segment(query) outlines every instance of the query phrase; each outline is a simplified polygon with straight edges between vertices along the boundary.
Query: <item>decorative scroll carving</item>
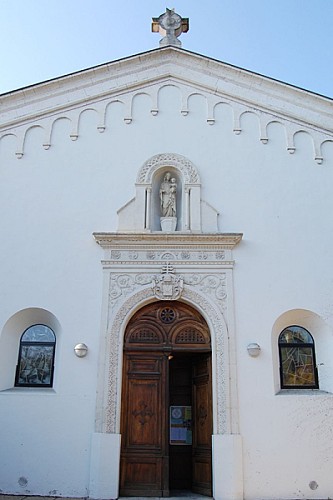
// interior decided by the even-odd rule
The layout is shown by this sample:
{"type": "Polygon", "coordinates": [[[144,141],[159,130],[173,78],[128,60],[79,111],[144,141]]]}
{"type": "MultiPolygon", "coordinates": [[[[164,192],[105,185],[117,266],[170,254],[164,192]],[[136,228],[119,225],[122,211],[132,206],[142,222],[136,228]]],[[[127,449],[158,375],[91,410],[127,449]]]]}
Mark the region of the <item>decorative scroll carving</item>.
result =
{"type": "Polygon", "coordinates": [[[127,274],[115,275],[111,274],[110,277],[109,296],[109,300],[112,305],[123,295],[128,295],[133,292],[138,285],[144,285],[148,284],[152,282],[152,275],[142,274],[134,275],[134,276],[127,274]]]}
{"type": "Polygon", "coordinates": [[[112,250],[111,253],[111,259],[115,259],[119,260],[121,257],[121,252],[117,250],[112,250]]]}
{"type": "Polygon", "coordinates": [[[214,261],[232,266],[233,262],[225,250],[218,251],[210,250],[210,249],[203,251],[193,249],[190,251],[186,249],[182,250],[174,248],[172,251],[165,252],[167,251],[145,249],[132,251],[113,251],[110,254],[110,259],[104,259],[102,263],[106,263],[114,261],[122,265],[132,262],[138,265],[144,265],[148,259],[148,261],[181,261],[184,263],[194,263],[201,266],[209,265],[210,263],[214,261]]]}
{"type": "Polygon", "coordinates": [[[209,275],[195,274],[187,276],[184,276],[184,283],[190,285],[194,286],[198,286],[199,290],[209,295],[214,294],[215,298],[221,301],[225,301],[227,297],[227,292],[226,275],[227,274],[223,273],[218,275],[209,275]]]}

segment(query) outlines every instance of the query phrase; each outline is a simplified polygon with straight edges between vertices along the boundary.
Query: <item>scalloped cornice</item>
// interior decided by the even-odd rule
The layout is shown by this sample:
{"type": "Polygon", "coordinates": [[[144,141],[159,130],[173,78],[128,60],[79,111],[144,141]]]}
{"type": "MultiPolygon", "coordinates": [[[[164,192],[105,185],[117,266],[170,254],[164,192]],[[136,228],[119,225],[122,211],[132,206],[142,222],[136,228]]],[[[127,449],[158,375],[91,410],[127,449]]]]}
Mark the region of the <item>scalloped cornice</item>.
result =
{"type": "Polygon", "coordinates": [[[263,76],[206,57],[173,47],[165,47],[106,64],[0,96],[0,108],[1,116],[0,129],[9,128],[41,118],[73,109],[134,91],[139,88],[172,78],[185,84],[190,85],[212,94],[218,98],[223,97],[238,102],[252,110],[257,109],[318,129],[329,134],[333,133],[332,118],[333,104],[332,100],[263,76]]]}

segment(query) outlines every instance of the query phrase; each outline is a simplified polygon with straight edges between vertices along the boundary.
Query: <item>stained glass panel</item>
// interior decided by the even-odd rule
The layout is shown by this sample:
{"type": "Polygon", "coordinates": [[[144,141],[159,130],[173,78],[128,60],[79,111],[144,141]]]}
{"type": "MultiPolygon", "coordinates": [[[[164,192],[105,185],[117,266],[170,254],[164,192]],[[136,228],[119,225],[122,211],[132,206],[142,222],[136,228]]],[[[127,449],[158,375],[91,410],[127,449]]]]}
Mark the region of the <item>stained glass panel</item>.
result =
{"type": "Polygon", "coordinates": [[[48,327],[44,325],[34,325],[26,330],[23,334],[21,338],[15,384],[17,386],[52,387],[53,376],[55,347],[55,336],[53,331],[48,327]]]}
{"type": "Polygon", "coordinates": [[[44,325],[34,325],[27,329],[22,336],[21,341],[24,342],[50,342],[54,343],[55,341],[55,336],[52,330],[48,327],[44,325]]]}
{"type": "Polygon", "coordinates": [[[311,336],[308,331],[303,328],[297,326],[293,326],[284,330],[281,334],[279,340],[280,343],[307,343],[312,344],[313,340],[311,336]]]}
{"type": "Polygon", "coordinates": [[[290,348],[282,348],[281,351],[282,363],[283,385],[294,386],[315,386],[315,378],[312,348],[310,347],[292,347],[290,348]]]}
{"type": "Polygon", "coordinates": [[[21,352],[20,363],[18,373],[18,384],[31,385],[50,385],[53,360],[53,353],[54,349],[53,346],[30,346],[22,346],[21,352]]]}
{"type": "Polygon", "coordinates": [[[310,333],[304,328],[297,326],[291,326],[282,331],[279,337],[280,365],[281,377],[281,384],[282,388],[318,388],[318,380],[315,359],[314,342],[310,333]]]}

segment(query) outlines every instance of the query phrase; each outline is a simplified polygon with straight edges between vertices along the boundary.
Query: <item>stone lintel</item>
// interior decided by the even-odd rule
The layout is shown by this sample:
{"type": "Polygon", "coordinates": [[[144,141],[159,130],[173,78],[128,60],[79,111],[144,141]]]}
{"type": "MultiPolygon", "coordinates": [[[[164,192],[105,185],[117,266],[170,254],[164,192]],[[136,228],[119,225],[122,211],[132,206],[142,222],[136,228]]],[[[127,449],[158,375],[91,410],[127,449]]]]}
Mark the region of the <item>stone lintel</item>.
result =
{"type": "Polygon", "coordinates": [[[203,233],[197,234],[180,232],[168,233],[157,232],[155,233],[121,233],[95,232],[93,235],[97,243],[104,249],[113,248],[119,248],[123,246],[130,247],[137,249],[141,247],[162,247],[166,249],[172,247],[182,248],[199,247],[206,247],[224,249],[232,249],[242,240],[243,233],[203,233]]]}

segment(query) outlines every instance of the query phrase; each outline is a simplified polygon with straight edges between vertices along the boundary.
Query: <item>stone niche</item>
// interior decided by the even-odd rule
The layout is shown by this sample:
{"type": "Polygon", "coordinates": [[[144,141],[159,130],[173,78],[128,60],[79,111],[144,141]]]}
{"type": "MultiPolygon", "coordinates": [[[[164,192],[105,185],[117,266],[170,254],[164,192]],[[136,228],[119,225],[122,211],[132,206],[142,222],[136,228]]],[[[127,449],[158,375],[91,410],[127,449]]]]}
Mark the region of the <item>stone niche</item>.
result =
{"type": "Polygon", "coordinates": [[[138,173],[135,186],[137,195],[118,210],[118,232],[171,232],[175,231],[182,232],[218,232],[218,212],[206,202],[201,199],[201,186],[200,177],[196,167],[186,157],[173,153],[155,155],[143,164],[138,173]],[[167,173],[169,173],[170,180],[175,178],[176,186],[176,216],[175,227],[171,227],[173,221],[167,221],[162,230],[161,221],[162,214],[160,200],[160,188],[167,173]]]}

